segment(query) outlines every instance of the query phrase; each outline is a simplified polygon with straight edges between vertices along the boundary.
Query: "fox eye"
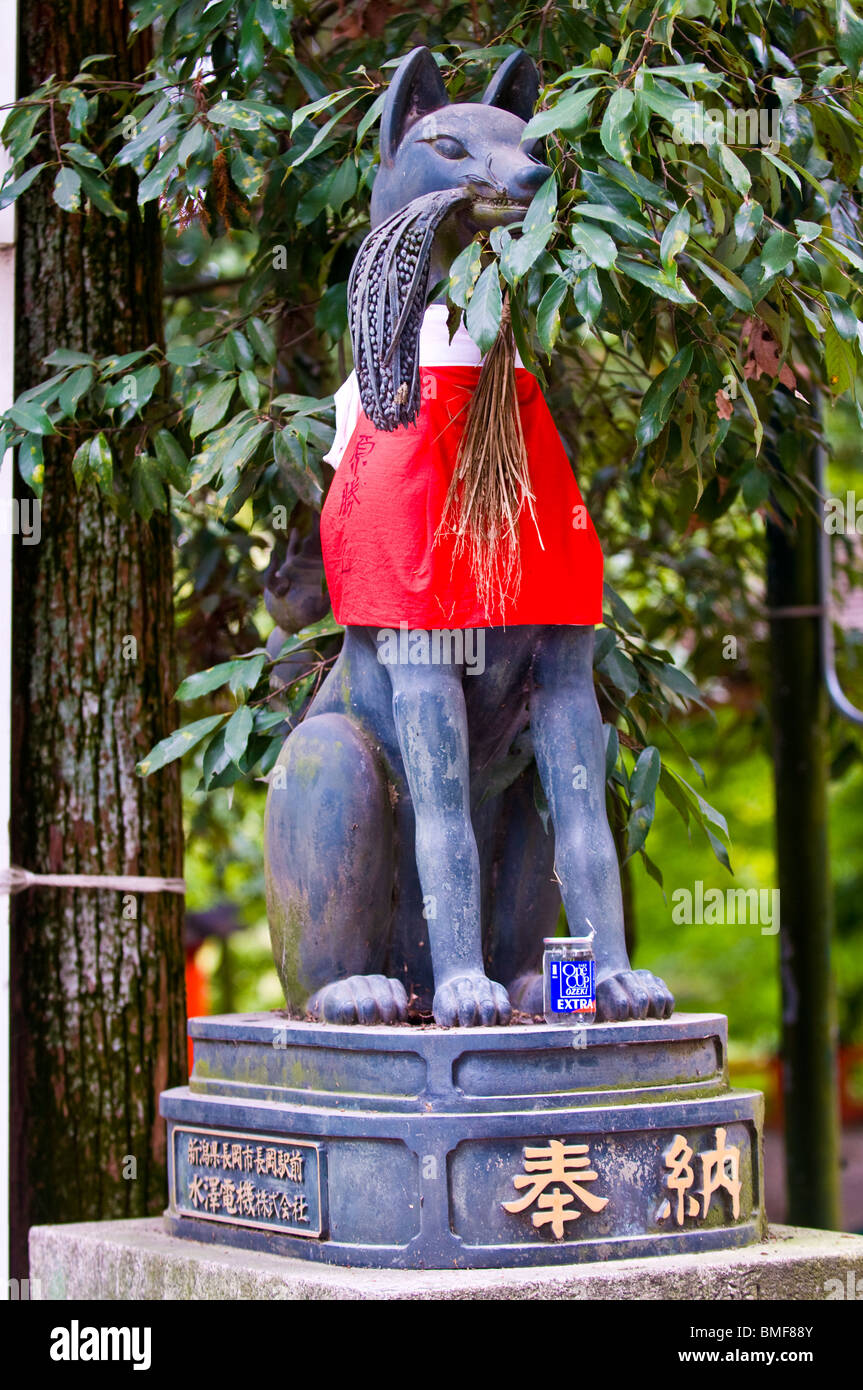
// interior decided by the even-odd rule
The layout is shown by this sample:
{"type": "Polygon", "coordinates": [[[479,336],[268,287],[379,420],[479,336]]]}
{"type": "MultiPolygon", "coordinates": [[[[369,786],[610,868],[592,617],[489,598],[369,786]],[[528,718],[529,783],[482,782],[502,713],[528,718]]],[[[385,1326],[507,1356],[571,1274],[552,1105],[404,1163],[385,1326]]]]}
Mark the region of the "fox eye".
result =
{"type": "Polygon", "coordinates": [[[467,157],[468,153],[460,141],[453,137],[447,136],[438,136],[431,141],[436,151],[446,159],[457,160],[467,157]]]}

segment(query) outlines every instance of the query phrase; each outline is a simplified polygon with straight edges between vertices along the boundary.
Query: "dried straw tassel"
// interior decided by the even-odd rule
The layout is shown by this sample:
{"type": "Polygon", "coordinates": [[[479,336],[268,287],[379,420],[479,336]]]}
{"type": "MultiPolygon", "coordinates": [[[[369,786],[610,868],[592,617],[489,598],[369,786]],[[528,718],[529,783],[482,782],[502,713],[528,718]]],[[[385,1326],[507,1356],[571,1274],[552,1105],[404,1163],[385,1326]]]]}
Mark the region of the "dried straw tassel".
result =
{"type": "Polygon", "coordinates": [[[521,583],[521,559],[519,539],[519,517],[523,507],[527,507],[538,533],[528,461],[518,404],[515,371],[515,346],[508,295],[504,300],[500,328],[484,363],[472,398],[454,472],[435,539],[451,534],[455,536],[454,559],[467,553],[478,596],[488,617],[496,608],[505,616],[506,604],[517,599],[521,583]]]}

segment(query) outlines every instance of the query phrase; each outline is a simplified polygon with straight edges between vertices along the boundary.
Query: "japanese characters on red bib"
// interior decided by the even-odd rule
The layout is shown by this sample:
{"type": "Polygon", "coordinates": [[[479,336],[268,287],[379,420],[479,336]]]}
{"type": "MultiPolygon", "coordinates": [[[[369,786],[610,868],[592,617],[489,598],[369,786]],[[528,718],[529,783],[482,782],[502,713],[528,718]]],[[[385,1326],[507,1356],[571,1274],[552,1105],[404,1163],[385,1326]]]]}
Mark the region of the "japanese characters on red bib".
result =
{"type": "Polygon", "coordinates": [[[462,327],[449,344],[443,305],[426,310],[420,344],[421,408],[416,423],[387,433],[376,429],[362,411],[354,377],[337,394],[337,437],[327,460],[338,467],[321,517],[321,540],[327,580],[336,620],[344,625],[425,628],[463,628],[544,624],[594,625],[602,621],[603,560],[600,544],[537,380],[525,368],[516,367],[518,401],[534,496],[535,523],[526,507],[519,518],[522,577],[517,597],[487,613],[480,603],[467,555],[455,556],[452,536],[435,539],[456,462],[468,406],[480,374],[479,353],[462,327]]]}

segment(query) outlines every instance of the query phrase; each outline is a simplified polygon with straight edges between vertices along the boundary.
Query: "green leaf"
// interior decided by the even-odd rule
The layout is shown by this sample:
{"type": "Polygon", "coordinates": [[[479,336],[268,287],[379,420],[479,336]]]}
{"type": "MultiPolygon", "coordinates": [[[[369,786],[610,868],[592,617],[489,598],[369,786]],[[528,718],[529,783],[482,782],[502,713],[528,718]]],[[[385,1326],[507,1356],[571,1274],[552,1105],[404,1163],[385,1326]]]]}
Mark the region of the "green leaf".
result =
{"type": "Polygon", "coordinates": [[[788,264],[792,261],[797,250],[798,242],[795,235],[786,231],[777,231],[770,235],[764,245],[759,259],[762,270],[761,279],[782,272],[788,264]]]}
{"type": "Polygon", "coordinates": [[[195,344],[177,344],[168,348],[165,355],[168,362],[173,365],[185,367],[196,365],[201,361],[201,351],[195,344]]]}
{"type": "Polygon", "coordinates": [[[590,107],[597,94],[597,88],[590,88],[580,91],[566,93],[552,109],[534,115],[522,133],[522,141],[527,142],[541,138],[556,131],[577,129],[586,118],[590,107]]]}
{"type": "Polygon", "coordinates": [[[750,312],[753,307],[752,299],[747,290],[743,281],[729,272],[724,275],[720,274],[699,257],[692,256],[692,261],[733,306],[746,312],[750,312]]]}
{"type": "Polygon", "coordinates": [[[655,675],[660,684],[683,699],[698,704],[707,709],[706,703],[697,687],[687,675],[669,662],[655,662],[649,658],[643,657],[642,659],[655,675]]]}
{"type": "Polygon", "coordinates": [[[207,115],[209,121],[216,126],[222,126],[245,131],[256,131],[260,129],[262,124],[261,113],[245,103],[224,99],[208,110],[207,115]]]}
{"type": "Polygon", "coordinates": [[[748,245],[754,238],[763,221],[764,210],[761,204],[747,198],[741,205],[734,219],[734,229],[737,240],[740,245],[748,245]]]}
{"type": "Polygon", "coordinates": [[[636,810],[651,804],[654,800],[661,769],[661,757],[658,748],[650,746],[641,751],[630,779],[629,790],[631,809],[636,810]]]}
{"type": "Polygon", "coordinates": [[[663,297],[677,304],[694,304],[698,301],[685,284],[678,279],[670,284],[657,269],[642,262],[624,258],[620,258],[617,263],[618,271],[644,285],[663,297]]]}
{"type": "Polygon", "coordinates": [[[240,372],[238,382],[241,394],[247,406],[253,410],[257,410],[260,402],[261,392],[261,383],[253,371],[247,369],[240,372]]]}
{"type": "Polygon", "coordinates": [[[103,492],[109,492],[113,479],[113,458],[112,451],[105,434],[101,432],[90,441],[89,460],[89,468],[103,492]]]}
{"type": "Polygon", "coordinates": [[[15,404],[6,411],[9,418],[22,429],[29,433],[41,436],[55,434],[54,427],[44,408],[35,402],[24,402],[15,404]]]}
{"type": "Polygon", "coordinates": [[[90,150],[75,142],[67,142],[62,145],[62,148],[76,164],[104,173],[104,165],[101,159],[94,151],[90,150]]]}
{"type": "Polygon", "coordinates": [[[87,439],[77,449],[72,460],[72,467],[73,477],[77,488],[80,488],[83,481],[89,474],[89,462],[91,441],[87,439]]]}
{"type": "Polygon", "coordinates": [[[606,723],[602,726],[605,743],[605,771],[606,779],[610,778],[613,773],[619,757],[619,736],[616,726],[606,723]]]}
{"type": "Polygon", "coordinates": [[[578,223],[573,226],[571,234],[573,242],[583,250],[592,264],[604,269],[614,265],[617,254],[617,249],[611,237],[606,233],[588,223],[578,223]]]}
{"type": "Polygon", "coordinates": [[[863,56],[863,22],[857,15],[848,0],[836,0],[836,41],[839,54],[853,76],[857,76],[863,56]]]}
{"type": "Polygon", "coordinates": [[[257,19],[254,6],[250,5],[247,10],[241,28],[237,48],[238,64],[241,75],[246,82],[252,81],[262,70],[264,63],[264,54],[263,33],[257,19]]]}
{"type": "MultiPolygon", "coordinates": [[[[237,663],[237,668],[231,674],[229,680],[229,687],[232,693],[238,696],[246,697],[254,691],[260,680],[268,660],[266,652],[253,656],[244,662],[237,663]]],[[[259,726],[256,712],[256,728],[259,726]]]]}
{"type": "Polygon", "coordinates": [[[127,213],[116,205],[110,195],[108,187],[104,180],[98,177],[91,171],[80,169],[79,174],[83,190],[87,197],[94,207],[105,215],[117,218],[121,222],[127,222],[127,213]]]}
{"type": "Polygon", "coordinates": [[[8,206],[18,198],[34,181],[39,174],[46,166],[44,162],[32,166],[19,178],[11,182],[5,183],[0,193],[0,210],[8,206]]]}
{"type": "Polygon", "coordinates": [[[211,732],[220,726],[225,720],[225,714],[217,714],[194,722],[176,731],[158,743],[146,758],[137,764],[136,770],[141,777],[147,776],[181,757],[202,741],[211,732]]]}
{"type": "Polygon", "coordinates": [[[588,218],[613,225],[620,232],[627,232],[630,238],[642,244],[654,245],[656,240],[647,223],[639,223],[627,216],[614,206],[607,206],[590,203],[579,203],[574,210],[580,218],[588,218]]]}
{"type": "Polygon", "coordinates": [[[168,499],[160,470],[152,458],[146,454],[141,454],[135,457],[131,480],[131,498],[134,509],[145,521],[149,521],[154,511],[164,512],[168,511],[168,499]]]}
{"type": "Polygon", "coordinates": [[[466,327],[470,336],[484,355],[489,351],[498,333],[502,312],[502,299],[497,264],[491,264],[481,273],[466,311],[466,327]]]}
{"type": "Polygon", "coordinates": [[[242,705],[232,715],[225,729],[224,742],[226,752],[230,760],[237,765],[245,752],[246,747],[253,730],[253,714],[247,705],[242,705]]]}
{"type": "Polygon", "coordinates": [[[387,94],[384,90],[376,98],[358,124],[356,142],[358,146],[370,128],[380,116],[383,110],[387,94]]]}
{"type": "MultiPolygon", "coordinates": [[[[291,120],[290,133],[292,139],[299,127],[313,116],[319,114],[351,94],[351,88],[344,88],[327,94],[294,110],[291,120]]],[[[380,94],[384,97],[385,93],[380,94]]]]}
{"type": "Polygon", "coordinates": [[[719,159],[732,181],[734,187],[741,195],[747,195],[751,187],[751,176],[747,168],[739,158],[724,142],[720,142],[718,146],[719,159]]]}
{"type": "Polygon", "coordinates": [[[104,374],[112,376],[127,372],[127,370],[148,353],[149,349],[139,349],[118,356],[114,355],[100,359],[99,364],[104,374]]]}
{"type": "Polygon", "coordinates": [[[322,296],[315,314],[315,324],[318,329],[328,334],[334,344],[338,342],[346,331],[348,324],[347,299],[347,282],[342,281],[329,286],[322,296]]]}
{"type": "Polygon", "coordinates": [[[139,206],[143,206],[148,202],[164,193],[169,182],[178,170],[177,149],[172,146],[138,184],[137,201],[139,206]]]}
{"type": "Polygon", "coordinates": [[[295,428],[290,427],[275,430],[273,438],[274,457],[286,482],[301,500],[317,510],[320,510],[323,494],[322,486],[309,465],[305,443],[295,428]]]}
{"type": "Polygon", "coordinates": [[[539,188],[533,198],[523,221],[523,231],[525,235],[554,223],[556,215],[558,194],[557,182],[553,174],[539,188]]]}
{"type": "Polygon", "coordinates": [[[293,4],[288,0],[256,0],[256,13],[258,21],[265,36],[273,47],[282,52],[292,52],[293,48],[290,25],[293,18],[293,4]]]}
{"type": "Polygon", "coordinates": [[[826,292],[825,297],[829,306],[833,323],[839,336],[846,341],[854,341],[858,334],[858,320],[845,299],[833,292],[826,292]]]}
{"type": "Polygon", "coordinates": [[[579,275],[573,285],[573,295],[577,309],[588,324],[593,324],[602,309],[603,297],[596,270],[592,265],[585,274],[579,275]]]}
{"type": "Polygon", "coordinates": [[[654,818],[655,806],[652,801],[649,805],[640,807],[631,813],[627,824],[624,863],[634,854],[639,851],[645,843],[654,818]]]}
{"type": "Polygon", "coordinates": [[[86,354],[68,349],[56,349],[42,361],[47,365],[64,366],[72,366],[93,364],[94,359],[86,354]]]}
{"type": "Polygon", "coordinates": [[[20,475],[24,481],[41,500],[43,490],[44,476],[43,442],[41,437],[37,435],[27,435],[19,446],[18,451],[18,467],[20,475]]]}
{"type": "MultiPolygon", "coordinates": [[[[180,114],[174,113],[152,125],[148,124],[149,117],[143,121],[139,131],[118,153],[113,161],[115,166],[135,165],[149,150],[157,150],[161,141],[174,134],[181,121],[180,114]]],[[[212,111],[207,114],[212,118],[212,111]]]]}
{"type": "Polygon", "coordinates": [[[192,418],[190,433],[193,439],[213,429],[222,419],[227,411],[234,393],[236,383],[232,377],[217,382],[205,390],[195,408],[192,418]]]}
{"type": "Polygon", "coordinates": [[[637,671],[632,661],[619,647],[615,646],[602,661],[600,669],[607,675],[621,692],[625,701],[631,700],[639,688],[639,679],[637,671]]]}
{"type": "Polygon", "coordinates": [[[770,477],[762,470],[754,466],[744,474],[741,481],[741,491],[744,503],[750,512],[755,512],[767,502],[770,491],[770,477]]]}
{"type": "Polygon", "coordinates": [[[690,216],[688,210],[683,208],[670,219],[663,233],[660,246],[660,259],[664,268],[668,270],[672,268],[678,256],[685,246],[688,240],[690,231],[690,216]]]}
{"type": "Polygon", "coordinates": [[[805,243],[809,243],[817,239],[821,234],[822,228],[820,224],[805,220],[795,219],[795,229],[800,240],[805,243]]]}
{"type": "Polygon", "coordinates": [[[448,292],[450,299],[462,309],[466,309],[470,297],[481,271],[481,247],[476,240],[467,245],[454,260],[450,269],[448,292]]]}
{"type": "Polygon", "coordinates": [[[194,701],[226,684],[249,664],[246,658],[237,658],[214,666],[185,678],[178,687],[174,698],[182,702],[194,701]]]}
{"type": "Polygon", "coordinates": [[[189,485],[189,463],[183,451],[168,430],[160,430],[153,439],[157,458],[161,467],[163,476],[179,491],[185,495],[189,485]]]}
{"type": "Polygon", "coordinates": [[[629,137],[635,122],[634,108],[635,104],[635,95],[629,88],[619,87],[612,95],[604,114],[600,129],[600,139],[608,154],[614,159],[626,165],[631,164],[632,148],[629,137]]]}
{"type": "Polygon", "coordinates": [[[83,396],[89,389],[95,378],[95,371],[90,365],[77,370],[69,376],[58,394],[58,403],[64,416],[74,417],[78,403],[83,396]]]}
{"type": "Polygon", "coordinates": [[[710,844],[714,854],[717,859],[729,872],[733,872],[726,846],[705,826],[702,826],[704,832],[710,844]]]}
{"type": "Polygon", "coordinates": [[[679,351],[668,365],[652,382],[645,394],[639,419],[636,429],[636,438],[639,445],[643,447],[652,442],[661,432],[670,414],[678,389],[690,369],[693,355],[693,347],[689,345],[679,351]]]}
{"type": "Polygon", "coordinates": [[[544,351],[550,356],[560,331],[560,308],[568,293],[569,287],[567,281],[562,277],[557,277],[543,296],[537,311],[537,336],[544,351]]]}
{"type": "Polygon", "coordinates": [[[253,317],[247,321],[245,326],[248,339],[257,356],[263,360],[267,365],[274,365],[276,361],[276,344],[272,331],[267,323],[259,317],[253,317]]]}
{"type": "Polygon", "coordinates": [[[505,241],[500,263],[501,271],[509,284],[514,285],[525,276],[541,255],[554,232],[553,225],[547,224],[517,238],[510,237],[505,241]]]}
{"type": "Polygon", "coordinates": [[[825,237],[823,241],[859,271],[863,273],[863,259],[843,244],[831,238],[825,237]]]}
{"type": "Polygon", "coordinates": [[[828,321],[825,326],[824,343],[825,363],[827,368],[828,384],[831,394],[835,397],[847,390],[854,378],[855,365],[853,352],[842,339],[834,326],[832,321],[828,321]]]}
{"type": "Polygon", "coordinates": [[[676,209],[676,205],[660,187],[633,170],[613,160],[600,159],[597,163],[615,180],[636,197],[650,205],[673,213],[676,209]]]}

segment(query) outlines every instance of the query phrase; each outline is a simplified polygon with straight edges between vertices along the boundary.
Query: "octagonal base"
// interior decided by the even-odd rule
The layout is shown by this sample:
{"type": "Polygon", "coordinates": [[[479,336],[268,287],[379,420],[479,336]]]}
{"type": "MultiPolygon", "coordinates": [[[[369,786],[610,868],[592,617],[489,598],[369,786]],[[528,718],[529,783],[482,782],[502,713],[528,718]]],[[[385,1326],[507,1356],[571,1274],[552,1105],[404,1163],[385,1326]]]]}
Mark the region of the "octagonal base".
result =
{"type": "Polygon", "coordinates": [[[764,1228],[760,1093],[728,1089],[725,1018],[717,1015],[676,1015],[670,1020],[569,1027],[538,1025],[462,1030],[411,1027],[345,1027],[288,1021],[278,1013],[191,1019],[196,1061],[189,1085],[162,1094],[161,1109],[168,1122],[170,1200],[166,1220],[173,1235],[338,1264],[395,1268],[486,1268],[557,1264],[743,1246],[762,1238],[764,1228]]]}

